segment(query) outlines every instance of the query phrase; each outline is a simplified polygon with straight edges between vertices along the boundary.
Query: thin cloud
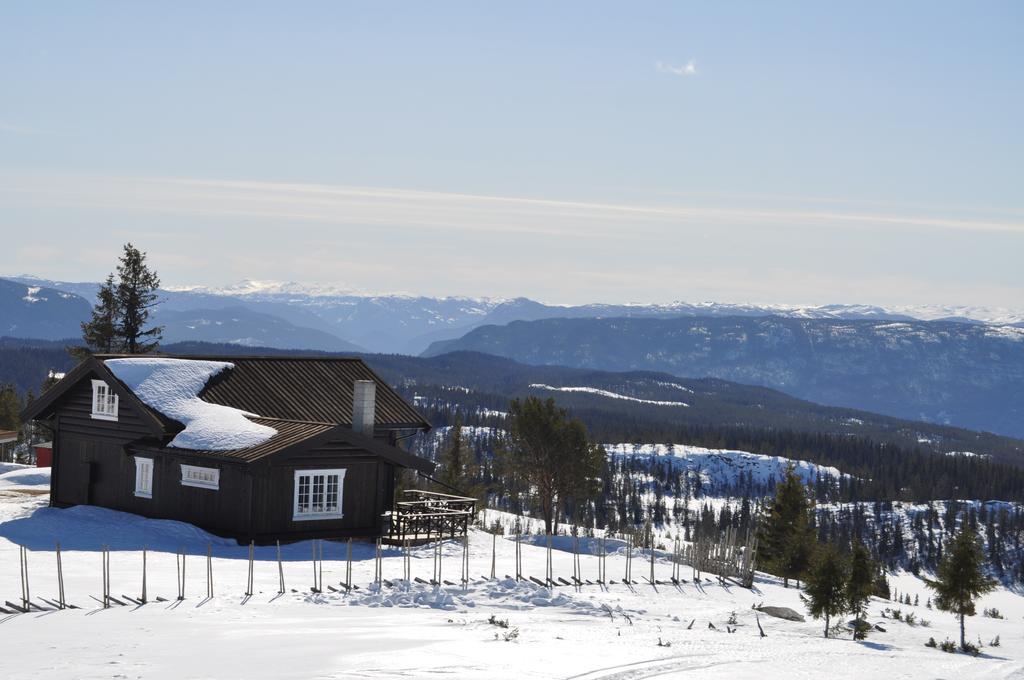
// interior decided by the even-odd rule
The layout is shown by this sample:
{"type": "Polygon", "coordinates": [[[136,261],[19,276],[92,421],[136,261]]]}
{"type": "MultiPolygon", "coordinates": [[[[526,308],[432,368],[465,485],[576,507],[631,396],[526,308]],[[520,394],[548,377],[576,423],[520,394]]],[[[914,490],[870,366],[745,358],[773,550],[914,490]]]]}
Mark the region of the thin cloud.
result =
{"type": "Polygon", "coordinates": [[[414,190],[383,187],[256,181],[177,178],[7,174],[0,186],[0,199],[21,197],[46,204],[146,212],[352,224],[371,224],[396,228],[489,233],[538,234],[616,239],[623,237],[622,222],[627,219],[633,228],[656,233],[685,225],[696,226],[748,224],[763,228],[798,226],[814,229],[882,228],[916,230],[925,229],[1024,234],[1024,224],[1018,220],[993,220],[989,218],[955,218],[924,214],[835,210],[781,209],[766,206],[748,207],[604,202],[414,190]]]}
{"type": "Polygon", "coordinates": [[[695,60],[690,58],[687,62],[681,65],[675,65],[658,60],[655,64],[657,71],[683,77],[693,76],[698,74],[695,60]]]}

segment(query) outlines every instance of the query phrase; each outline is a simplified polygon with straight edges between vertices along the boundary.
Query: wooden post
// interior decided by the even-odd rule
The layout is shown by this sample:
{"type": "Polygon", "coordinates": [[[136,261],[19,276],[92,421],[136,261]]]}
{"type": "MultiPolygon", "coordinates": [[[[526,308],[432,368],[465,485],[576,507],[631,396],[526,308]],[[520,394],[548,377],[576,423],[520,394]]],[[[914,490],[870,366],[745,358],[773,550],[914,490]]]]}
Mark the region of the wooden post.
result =
{"type": "Polygon", "coordinates": [[[279,587],[278,594],[285,594],[285,585],[283,571],[283,566],[281,554],[280,540],[276,540],[276,552],[279,575],[279,587]]]}
{"type": "Polygon", "coordinates": [[[105,544],[101,548],[102,572],[103,602],[104,608],[110,608],[110,603],[109,569],[109,547],[105,544]]]}
{"type": "Polygon", "coordinates": [[[649,544],[650,560],[650,581],[652,586],[656,584],[655,575],[655,560],[653,527],[652,527],[649,544]]]}
{"type": "Polygon", "coordinates": [[[347,542],[346,580],[345,582],[346,592],[350,592],[352,588],[352,540],[350,537],[347,542]]]}
{"type": "Polygon", "coordinates": [[[517,533],[515,542],[516,580],[521,582],[522,578],[522,566],[521,543],[521,534],[517,533]]]}
{"type": "Polygon", "coordinates": [[[186,554],[183,545],[176,556],[176,563],[178,567],[178,594],[177,599],[180,601],[185,599],[185,569],[186,565],[185,560],[186,554]]]}
{"type": "Polygon", "coordinates": [[[211,599],[213,598],[213,580],[212,557],[212,543],[208,543],[207,560],[207,597],[211,599]]]}
{"type": "Polygon", "coordinates": [[[492,559],[490,575],[490,579],[493,580],[496,578],[496,538],[497,534],[495,532],[492,536],[492,559]]]}
{"type": "Polygon", "coordinates": [[[21,573],[22,599],[22,606],[26,613],[29,609],[30,599],[30,593],[28,567],[27,548],[24,546],[19,546],[20,565],[21,573]]]}
{"type": "Polygon", "coordinates": [[[59,608],[62,609],[66,608],[62,566],[61,550],[59,541],[57,541],[55,546],[57,567],[58,589],[58,598],[59,608]]]}
{"type": "Polygon", "coordinates": [[[250,540],[250,543],[248,553],[248,564],[247,587],[245,595],[250,598],[253,594],[254,586],[254,540],[250,540]]]}
{"type": "Polygon", "coordinates": [[[147,547],[144,545],[142,556],[142,585],[140,601],[144,604],[147,603],[147,547]]]}
{"type": "Polygon", "coordinates": [[[375,560],[375,582],[379,587],[382,581],[382,555],[381,540],[379,537],[376,541],[375,560]]]}
{"type": "Polygon", "coordinates": [[[317,575],[317,539],[312,539],[311,542],[312,560],[313,580],[313,584],[311,588],[311,592],[316,593],[320,592],[318,588],[317,575]]]}
{"type": "Polygon", "coordinates": [[[553,587],[554,585],[552,554],[552,537],[550,533],[546,533],[546,582],[549,587],[553,587]]]}
{"type": "Polygon", "coordinates": [[[463,552],[462,569],[461,582],[464,590],[468,587],[469,575],[469,542],[468,533],[463,536],[463,552]]]}

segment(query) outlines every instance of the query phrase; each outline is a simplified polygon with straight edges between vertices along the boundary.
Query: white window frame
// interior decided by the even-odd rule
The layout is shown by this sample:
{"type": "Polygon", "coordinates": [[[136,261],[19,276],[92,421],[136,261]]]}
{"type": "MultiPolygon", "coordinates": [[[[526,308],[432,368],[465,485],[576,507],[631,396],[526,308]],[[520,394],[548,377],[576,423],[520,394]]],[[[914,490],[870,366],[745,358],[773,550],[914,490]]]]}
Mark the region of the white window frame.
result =
{"type": "Polygon", "coordinates": [[[298,469],[294,471],[293,504],[293,521],[320,520],[338,519],[342,518],[344,481],[347,470],[343,468],[337,469],[298,469]],[[311,509],[314,504],[315,484],[313,477],[324,476],[322,496],[326,502],[330,482],[329,477],[337,476],[337,499],[336,510],[330,511],[312,511],[312,509],[300,512],[300,488],[303,476],[310,478],[307,489],[310,498],[308,504],[311,509]]]}
{"type": "Polygon", "coordinates": [[[135,456],[135,486],[134,495],[137,497],[150,499],[153,497],[154,459],[145,457],[135,456]]]}
{"type": "Polygon", "coordinates": [[[216,468],[204,467],[181,464],[181,485],[186,486],[215,490],[219,490],[219,478],[220,470],[216,468]]]}
{"type": "Polygon", "coordinates": [[[118,420],[119,397],[104,380],[92,379],[92,399],[91,418],[96,419],[114,421],[118,420]],[[101,388],[103,392],[103,397],[99,396],[101,388]]]}

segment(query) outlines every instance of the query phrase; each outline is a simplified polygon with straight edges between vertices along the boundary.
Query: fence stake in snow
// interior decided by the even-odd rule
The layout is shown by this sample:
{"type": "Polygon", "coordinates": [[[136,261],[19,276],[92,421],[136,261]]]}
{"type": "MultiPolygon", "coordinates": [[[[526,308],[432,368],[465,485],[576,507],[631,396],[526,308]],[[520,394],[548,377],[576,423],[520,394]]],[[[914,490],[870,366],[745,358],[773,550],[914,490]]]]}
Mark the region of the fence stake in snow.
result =
{"type": "Polygon", "coordinates": [[[185,599],[185,586],[186,566],[185,561],[186,555],[184,546],[182,546],[179,552],[176,556],[176,564],[178,568],[178,594],[177,599],[180,601],[185,599]]]}
{"type": "Polygon", "coordinates": [[[552,537],[549,532],[546,536],[546,584],[550,587],[554,586],[552,559],[552,537]]]}
{"type": "Polygon", "coordinates": [[[404,538],[403,541],[403,580],[407,588],[410,584],[411,580],[411,559],[410,542],[408,538],[404,538]]]}
{"type": "Polygon", "coordinates": [[[247,589],[245,595],[250,598],[253,594],[254,568],[254,542],[252,539],[250,542],[248,554],[248,570],[247,589]]]}
{"type": "Polygon", "coordinates": [[[464,589],[468,588],[469,574],[469,539],[468,533],[463,536],[463,553],[462,566],[461,583],[464,589]]]}
{"type": "Polygon", "coordinates": [[[490,579],[492,580],[496,579],[496,539],[497,535],[495,532],[492,536],[492,560],[490,574],[490,579]]]}
{"type": "Polygon", "coordinates": [[[313,579],[313,584],[310,592],[317,593],[321,592],[318,586],[317,571],[317,539],[311,540],[313,579]]]}
{"type": "Polygon", "coordinates": [[[62,561],[60,543],[58,540],[55,547],[56,553],[57,571],[58,587],[58,598],[59,608],[62,609],[66,608],[62,566],[62,561]]]}
{"type": "Polygon", "coordinates": [[[432,585],[439,586],[441,585],[442,571],[442,540],[438,539],[434,546],[434,575],[432,585]]]}
{"type": "Polygon", "coordinates": [[[652,586],[656,585],[655,574],[655,558],[654,543],[653,528],[650,537],[649,549],[650,555],[650,577],[649,579],[652,586]]]}
{"type": "Polygon", "coordinates": [[[376,539],[375,558],[375,572],[374,581],[377,585],[379,587],[382,581],[382,543],[380,538],[376,539]]]}
{"type": "Polygon", "coordinates": [[[352,540],[350,537],[347,542],[346,561],[346,579],[344,584],[346,588],[346,592],[350,592],[352,588],[352,540]]]}
{"type": "Polygon", "coordinates": [[[279,587],[278,594],[285,594],[285,585],[283,571],[283,566],[281,556],[280,540],[277,540],[276,545],[276,549],[279,577],[279,587]]]}
{"type": "Polygon", "coordinates": [[[21,575],[22,599],[22,607],[27,613],[30,603],[30,594],[28,568],[27,548],[24,546],[19,546],[20,567],[21,575]]]}
{"type": "Polygon", "coordinates": [[[140,601],[144,604],[147,602],[147,547],[144,545],[142,553],[142,585],[140,601]]]}
{"type": "Polygon", "coordinates": [[[102,571],[103,604],[104,608],[110,608],[110,583],[109,550],[109,546],[104,544],[101,549],[102,571]]]}
{"type": "Polygon", "coordinates": [[[207,560],[207,598],[212,599],[213,597],[213,579],[212,556],[212,543],[208,543],[207,560]]]}
{"type": "Polygon", "coordinates": [[[515,565],[516,581],[522,581],[522,564],[521,541],[521,535],[517,532],[515,544],[515,553],[516,567],[515,565]]]}

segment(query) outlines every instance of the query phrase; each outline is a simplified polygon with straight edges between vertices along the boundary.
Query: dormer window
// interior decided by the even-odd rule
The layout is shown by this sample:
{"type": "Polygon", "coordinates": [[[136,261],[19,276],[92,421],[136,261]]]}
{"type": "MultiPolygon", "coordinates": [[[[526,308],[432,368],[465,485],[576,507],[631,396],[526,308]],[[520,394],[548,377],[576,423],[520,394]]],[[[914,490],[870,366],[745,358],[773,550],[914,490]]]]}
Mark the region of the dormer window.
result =
{"type": "Polygon", "coordinates": [[[97,419],[116,421],[118,412],[118,396],[112,391],[107,383],[101,380],[92,380],[92,410],[91,414],[92,418],[97,419]]]}

